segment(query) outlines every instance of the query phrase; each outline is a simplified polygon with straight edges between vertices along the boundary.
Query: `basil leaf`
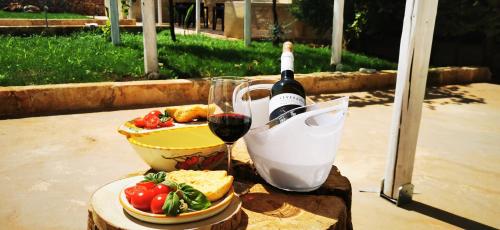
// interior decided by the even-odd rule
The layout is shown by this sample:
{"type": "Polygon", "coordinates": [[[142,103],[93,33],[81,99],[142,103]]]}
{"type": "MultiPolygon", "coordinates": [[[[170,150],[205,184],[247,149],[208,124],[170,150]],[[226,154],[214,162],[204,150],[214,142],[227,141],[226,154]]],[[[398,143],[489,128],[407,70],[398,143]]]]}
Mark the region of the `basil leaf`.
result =
{"type": "Polygon", "coordinates": [[[160,114],[159,117],[161,122],[165,122],[169,120],[170,118],[169,114],[165,111],[165,114],[160,114]]]}
{"type": "Polygon", "coordinates": [[[183,183],[180,183],[178,189],[183,192],[183,198],[184,200],[187,204],[190,209],[195,210],[202,210],[207,208],[211,206],[211,202],[207,199],[205,195],[191,186],[183,183]]]}
{"type": "Polygon", "coordinates": [[[176,192],[170,192],[168,195],[162,208],[165,214],[169,216],[176,216],[181,213],[180,205],[181,205],[179,196],[178,196],[176,192]]]}
{"type": "Polygon", "coordinates": [[[166,180],[161,183],[169,187],[171,192],[172,191],[174,192],[178,190],[178,184],[172,181],[168,181],[166,180]]]}
{"type": "Polygon", "coordinates": [[[164,181],[166,177],[166,172],[161,171],[157,173],[149,173],[143,178],[145,178],[144,181],[150,181],[155,183],[156,184],[160,183],[164,181]]]}

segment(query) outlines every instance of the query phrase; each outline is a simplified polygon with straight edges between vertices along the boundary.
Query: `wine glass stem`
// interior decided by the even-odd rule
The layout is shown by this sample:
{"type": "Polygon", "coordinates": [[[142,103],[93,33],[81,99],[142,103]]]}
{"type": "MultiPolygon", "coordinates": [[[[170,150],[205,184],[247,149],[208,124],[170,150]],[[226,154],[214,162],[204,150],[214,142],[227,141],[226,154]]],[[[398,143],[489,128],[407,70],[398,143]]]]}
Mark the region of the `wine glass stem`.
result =
{"type": "Polygon", "coordinates": [[[232,157],[232,144],[227,144],[226,142],[227,151],[228,155],[227,156],[227,169],[228,175],[232,175],[232,163],[231,165],[232,157]]]}

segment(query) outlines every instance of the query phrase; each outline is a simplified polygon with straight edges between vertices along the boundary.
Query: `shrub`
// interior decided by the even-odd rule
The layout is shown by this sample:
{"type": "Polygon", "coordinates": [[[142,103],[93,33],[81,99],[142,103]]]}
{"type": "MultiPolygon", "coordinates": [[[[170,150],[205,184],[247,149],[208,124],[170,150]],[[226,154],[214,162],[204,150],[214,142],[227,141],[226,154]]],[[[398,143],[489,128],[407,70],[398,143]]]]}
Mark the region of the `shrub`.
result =
{"type": "MultiPolygon", "coordinates": [[[[435,30],[435,36],[441,38],[450,38],[470,35],[474,33],[484,37],[496,36],[500,36],[500,1],[496,0],[440,0],[439,2],[435,30]]],[[[386,37],[401,37],[402,25],[406,0],[354,0],[356,1],[345,1],[344,19],[345,23],[344,28],[346,32],[345,37],[348,40],[355,38],[360,35],[382,39],[386,37]]],[[[323,33],[332,27],[333,0],[294,0],[292,4],[292,13],[298,18],[315,28],[318,33],[323,33]]]]}

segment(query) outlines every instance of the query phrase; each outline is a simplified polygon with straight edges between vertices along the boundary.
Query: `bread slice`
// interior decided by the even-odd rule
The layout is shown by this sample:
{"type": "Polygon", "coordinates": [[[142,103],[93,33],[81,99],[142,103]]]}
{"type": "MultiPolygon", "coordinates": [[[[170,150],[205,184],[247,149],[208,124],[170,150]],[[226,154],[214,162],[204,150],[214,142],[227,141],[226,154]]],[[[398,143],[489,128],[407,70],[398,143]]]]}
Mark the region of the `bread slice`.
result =
{"type": "Polygon", "coordinates": [[[222,170],[212,171],[206,170],[202,171],[188,170],[180,170],[178,171],[174,171],[167,173],[166,179],[178,183],[185,183],[192,186],[196,189],[203,193],[209,201],[215,201],[223,197],[228,191],[232,187],[233,178],[232,176],[228,176],[226,171],[222,170]]]}

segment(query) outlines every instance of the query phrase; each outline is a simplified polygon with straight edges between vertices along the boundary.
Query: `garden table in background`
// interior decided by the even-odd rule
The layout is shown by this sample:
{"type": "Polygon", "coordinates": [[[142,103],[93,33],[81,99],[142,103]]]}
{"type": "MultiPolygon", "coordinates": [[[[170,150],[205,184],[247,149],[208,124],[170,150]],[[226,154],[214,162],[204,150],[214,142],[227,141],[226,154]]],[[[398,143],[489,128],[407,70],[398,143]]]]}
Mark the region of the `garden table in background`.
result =
{"type": "MultiPolygon", "coordinates": [[[[269,185],[256,174],[251,164],[244,142],[240,140],[235,146],[234,153],[235,164],[233,169],[235,180],[249,186],[249,192],[241,196],[242,206],[241,211],[224,221],[205,227],[209,229],[323,229],[352,229],[351,216],[351,199],[352,195],[350,181],[339,173],[337,167],[333,166],[327,181],[318,189],[312,192],[304,193],[285,192],[269,185]]],[[[113,226],[109,224],[96,213],[92,211],[92,205],[89,206],[88,229],[120,229],[127,228],[128,224],[124,222],[123,226],[113,226]]],[[[123,220],[137,223],[139,222],[131,217],[123,220]]],[[[161,225],[162,229],[169,225],[161,225]]],[[[152,225],[150,229],[156,229],[152,225]]]]}

